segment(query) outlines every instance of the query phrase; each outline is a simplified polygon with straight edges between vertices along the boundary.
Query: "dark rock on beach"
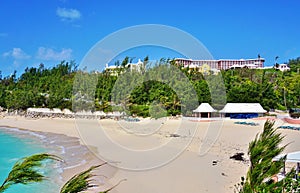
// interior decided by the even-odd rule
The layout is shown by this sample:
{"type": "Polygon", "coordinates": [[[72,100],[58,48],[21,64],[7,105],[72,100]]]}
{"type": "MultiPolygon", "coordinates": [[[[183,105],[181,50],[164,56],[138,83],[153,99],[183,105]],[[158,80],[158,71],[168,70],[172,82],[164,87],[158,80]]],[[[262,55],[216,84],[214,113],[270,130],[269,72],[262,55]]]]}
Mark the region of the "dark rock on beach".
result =
{"type": "Polygon", "coordinates": [[[245,161],[245,160],[244,156],[243,158],[244,154],[243,152],[238,152],[240,153],[237,153],[230,157],[230,159],[231,159],[238,161],[245,161]]]}

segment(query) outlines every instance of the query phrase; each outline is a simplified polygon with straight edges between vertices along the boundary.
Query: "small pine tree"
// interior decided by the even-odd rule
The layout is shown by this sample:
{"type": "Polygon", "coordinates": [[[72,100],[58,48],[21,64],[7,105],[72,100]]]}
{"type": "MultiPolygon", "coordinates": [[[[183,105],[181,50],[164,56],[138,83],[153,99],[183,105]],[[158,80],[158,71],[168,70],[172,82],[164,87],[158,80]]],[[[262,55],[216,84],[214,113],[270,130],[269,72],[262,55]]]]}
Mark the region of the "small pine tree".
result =
{"type": "Polygon", "coordinates": [[[272,176],[277,175],[284,166],[285,156],[278,161],[275,162],[271,160],[283,152],[287,145],[279,147],[284,137],[281,133],[275,132],[278,130],[274,128],[274,122],[266,121],[262,134],[256,136],[254,140],[250,142],[248,150],[248,154],[250,158],[250,167],[247,173],[246,178],[242,177],[240,183],[235,186],[237,191],[235,192],[244,193],[267,193],[274,192],[272,193],[292,192],[298,190],[300,186],[299,180],[294,180],[295,170],[293,169],[288,173],[284,179],[279,182],[275,182],[272,180],[272,176]]]}

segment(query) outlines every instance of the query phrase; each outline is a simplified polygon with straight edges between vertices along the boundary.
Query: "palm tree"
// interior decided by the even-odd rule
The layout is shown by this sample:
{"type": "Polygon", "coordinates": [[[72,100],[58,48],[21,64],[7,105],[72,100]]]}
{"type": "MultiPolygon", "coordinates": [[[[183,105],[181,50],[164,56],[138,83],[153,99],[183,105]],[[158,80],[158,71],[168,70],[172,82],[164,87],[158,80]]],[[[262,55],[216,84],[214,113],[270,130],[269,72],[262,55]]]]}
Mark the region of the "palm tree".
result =
{"type": "Polygon", "coordinates": [[[257,135],[253,141],[249,143],[248,153],[250,160],[250,167],[247,173],[246,179],[242,176],[242,182],[237,185],[236,188],[239,193],[247,193],[270,192],[291,192],[291,190],[296,190],[300,185],[299,181],[292,180],[296,171],[293,169],[286,175],[285,179],[279,182],[274,182],[271,180],[273,176],[279,173],[284,166],[285,156],[278,161],[274,162],[271,160],[283,152],[287,145],[279,147],[284,137],[281,133],[276,133],[277,129],[274,128],[274,122],[266,121],[263,131],[260,135],[257,135]]]}
{"type": "Polygon", "coordinates": [[[265,179],[270,178],[274,175],[280,172],[280,169],[284,167],[284,161],[282,160],[278,162],[272,162],[273,158],[283,152],[286,146],[280,147],[279,146],[283,139],[283,137],[280,133],[276,133],[276,129],[273,128],[274,122],[267,121],[264,126],[263,132],[259,136],[257,135],[255,139],[249,144],[248,154],[250,158],[250,168],[247,174],[246,182],[244,188],[246,192],[251,190],[251,191],[255,192],[265,185],[264,182],[265,179]]]}
{"type": "Polygon", "coordinates": [[[59,157],[52,155],[44,153],[42,154],[37,154],[27,157],[24,158],[20,160],[15,164],[5,180],[0,187],[0,193],[4,192],[7,189],[11,186],[17,184],[26,184],[43,181],[45,177],[39,170],[38,172],[38,168],[42,166],[42,162],[46,160],[49,160],[62,161],[59,157]]]}

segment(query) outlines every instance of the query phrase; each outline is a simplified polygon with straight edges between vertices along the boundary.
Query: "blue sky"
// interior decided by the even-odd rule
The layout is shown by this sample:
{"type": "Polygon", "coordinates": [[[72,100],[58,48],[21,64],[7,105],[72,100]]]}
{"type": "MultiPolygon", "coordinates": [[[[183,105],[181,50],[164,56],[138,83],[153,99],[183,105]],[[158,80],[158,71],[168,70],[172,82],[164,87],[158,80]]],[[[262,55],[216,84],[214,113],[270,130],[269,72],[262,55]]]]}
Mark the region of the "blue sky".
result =
{"type": "MultiPolygon", "coordinates": [[[[21,74],[26,66],[37,66],[43,62],[47,68],[57,64],[62,60],[74,60],[79,63],[92,46],[109,34],[126,27],[143,24],[160,24],[172,26],[188,32],[202,42],[216,59],[228,59],[255,58],[259,54],[266,59],[266,66],[273,65],[275,56],[279,56],[278,62],[282,63],[300,56],[300,0],[267,0],[261,1],[255,0],[249,1],[219,0],[203,1],[191,0],[179,1],[175,0],[171,1],[155,0],[150,1],[124,0],[105,1],[97,0],[86,1],[82,0],[29,0],[25,1],[15,0],[1,0],[0,7],[0,69],[3,75],[8,75],[16,69],[21,74]]],[[[152,53],[146,48],[144,53],[140,51],[136,53],[130,51],[131,57],[142,58],[148,54],[151,60],[158,57],[174,57],[175,53],[158,51],[152,53]]]]}

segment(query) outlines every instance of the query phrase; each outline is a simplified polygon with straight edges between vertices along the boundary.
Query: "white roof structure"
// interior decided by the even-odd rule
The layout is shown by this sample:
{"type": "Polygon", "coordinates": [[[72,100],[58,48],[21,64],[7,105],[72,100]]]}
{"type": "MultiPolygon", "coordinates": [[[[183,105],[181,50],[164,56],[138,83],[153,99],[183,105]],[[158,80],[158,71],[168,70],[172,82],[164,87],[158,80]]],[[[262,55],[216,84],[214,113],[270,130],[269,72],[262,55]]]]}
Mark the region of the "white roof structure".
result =
{"type": "Polygon", "coordinates": [[[275,68],[280,70],[281,71],[289,71],[290,69],[290,67],[286,64],[278,64],[278,67],[275,66],[275,68]]]}
{"type": "Polygon", "coordinates": [[[263,109],[263,107],[258,103],[227,103],[223,109],[218,112],[223,113],[266,113],[267,111],[263,109]]]}
{"type": "Polygon", "coordinates": [[[47,108],[29,108],[28,107],[27,112],[40,113],[51,113],[51,109],[47,108]]]}
{"type": "Polygon", "coordinates": [[[87,111],[83,110],[83,111],[76,112],[76,115],[87,116],[93,116],[93,113],[91,111],[87,111]]]}
{"type": "Polygon", "coordinates": [[[95,111],[94,114],[98,116],[107,116],[105,115],[107,114],[102,111],[95,111]]]}
{"type": "Polygon", "coordinates": [[[105,69],[105,70],[110,69],[116,69],[121,67],[113,65],[109,66],[107,63],[105,69]]]}
{"type": "Polygon", "coordinates": [[[64,108],[63,113],[69,115],[73,115],[74,114],[71,110],[67,109],[65,109],[64,108]]]}
{"type": "Polygon", "coordinates": [[[210,104],[206,103],[201,103],[198,107],[197,109],[193,110],[193,112],[197,112],[201,113],[201,112],[205,113],[212,112],[216,112],[216,110],[211,107],[210,104]]]}
{"type": "Polygon", "coordinates": [[[282,157],[286,156],[286,161],[284,162],[289,162],[300,163],[300,151],[296,151],[298,152],[293,152],[285,154],[282,154],[277,156],[272,159],[272,161],[279,161],[279,159],[284,158],[282,157]]]}
{"type": "Polygon", "coordinates": [[[52,113],[60,114],[64,113],[58,108],[53,108],[52,111],[52,113]]]}
{"type": "Polygon", "coordinates": [[[34,113],[50,113],[48,114],[52,113],[57,114],[62,114],[63,112],[58,108],[48,109],[50,108],[29,108],[28,107],[27,112],[34,113]]]}

